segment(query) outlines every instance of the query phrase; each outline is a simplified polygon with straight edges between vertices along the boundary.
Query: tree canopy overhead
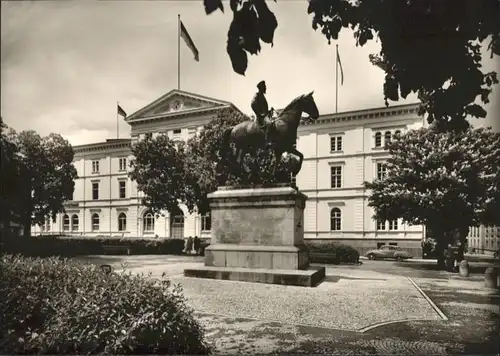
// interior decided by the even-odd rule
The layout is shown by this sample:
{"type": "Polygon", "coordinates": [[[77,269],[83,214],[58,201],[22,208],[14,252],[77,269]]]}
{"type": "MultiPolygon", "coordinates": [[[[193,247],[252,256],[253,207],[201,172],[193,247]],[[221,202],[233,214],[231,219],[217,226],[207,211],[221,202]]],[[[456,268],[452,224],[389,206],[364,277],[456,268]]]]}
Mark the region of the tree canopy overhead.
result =
{"type": "MultiPolygon", "coordinates": [[[[480,45],[486,45],[491,56],[500,54],[500,0],[309,0],[304,9],[312,16],[312,29],[321,31],[329,43],[337,39],[342,29],[352,29],[356,46],[362,46],[372,39],[381,42],[381,53],[369,55],[370,62],[386,72],[383,88],[386,103],[405,98],[411,93],[417,93],[421,102],[420,114],[426,114],[429,123],[434,123],[439,131],[464,130],[469,126],[465,119],[467,115],[478,118],[486,116],[486,112],[476,101],[486,104],[493,85],[498,83],[496,72],[482,73],[480,45]]],[[[235,72],[244,75],[248,65],[248,53],[257,55],[261,50],[261,42],[272,44],[278,21],[267,5],[266,0],[229,0],[233,18],[228,32],[227,49],[235,72]]],[[[206,13],[210,14],[218,9],[225,11],[221,0],[204,0],[206,13]]]]}

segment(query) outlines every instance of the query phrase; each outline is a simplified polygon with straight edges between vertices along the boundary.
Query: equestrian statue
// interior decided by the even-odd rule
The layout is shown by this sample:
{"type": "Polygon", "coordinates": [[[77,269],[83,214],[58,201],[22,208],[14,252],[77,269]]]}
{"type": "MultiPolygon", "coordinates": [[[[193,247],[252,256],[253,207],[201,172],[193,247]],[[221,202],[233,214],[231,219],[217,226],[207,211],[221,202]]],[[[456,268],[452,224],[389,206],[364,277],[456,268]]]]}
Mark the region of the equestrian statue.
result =
{"type": "Polygon", "coordinates": [[[256,157],[257,149],[265,149],[269,147],[274,151],[275,160],[271,173],[275,174],[284,152],[298,156],[300,161],[295,174],[299,172],[302,166],[304,155],[296,149],[297,132],[303,113],[308,115],[310,120],[316,120],[319,116],[319,112],[313,97],[313,91],[299,96],[291,101],[279,114],[276,118],[272,119],[273,109],[269,110],[265,96],[266,90],[266,83],[262,80],[257,86],[259,91],[255,95],[252,101],[251,106],[256,115],[256,120],[247,120],[227,129],[223,133],[222,143],[219,152],[222,159],[230,163],[238,169],[244,169],[246,173],[251,174],[255,173],[243,164],[243,158],[248,153],[256,157]],[[231,144],[235,147],[236,151],[234,155],[236,159],[231,155],[232,151],[231,144]]]}

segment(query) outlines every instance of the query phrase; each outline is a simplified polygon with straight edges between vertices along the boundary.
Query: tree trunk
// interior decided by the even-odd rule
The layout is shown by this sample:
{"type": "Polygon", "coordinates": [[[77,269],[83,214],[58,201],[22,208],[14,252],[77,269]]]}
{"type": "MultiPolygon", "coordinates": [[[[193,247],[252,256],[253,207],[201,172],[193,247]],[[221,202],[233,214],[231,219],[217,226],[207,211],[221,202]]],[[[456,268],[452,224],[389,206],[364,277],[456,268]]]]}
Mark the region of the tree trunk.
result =
{"type": "Polygon", "coordinates": [[[458,241],[456,242],[460,242],[457,252],[457,254],[456,258],[458,262],[460,262],[465,259],[464,258],[465,246],[465,242],[469,233],[469,229],[468,225],[466,228],[465,226],[460,228],[457,231],[457,235],[458,241]]]}
{"type": "Polygon", "coordinates": [[[22,218],[23,233],[23,237],[30,237],[31,235],[31,222],[32,224],[31,218],[31,214],[25,214],[22,218]]]}
{"type": "Polygon", "coordinates": [[[437,235],[435,236],[436,242],[436,248],[437,268],[440,270],[444,270],[446,267],[446,259],[445,252],[448,247],[449,242],[450,244],[449,234],[441,229],[433,229],[433,232],[437,235]]]}

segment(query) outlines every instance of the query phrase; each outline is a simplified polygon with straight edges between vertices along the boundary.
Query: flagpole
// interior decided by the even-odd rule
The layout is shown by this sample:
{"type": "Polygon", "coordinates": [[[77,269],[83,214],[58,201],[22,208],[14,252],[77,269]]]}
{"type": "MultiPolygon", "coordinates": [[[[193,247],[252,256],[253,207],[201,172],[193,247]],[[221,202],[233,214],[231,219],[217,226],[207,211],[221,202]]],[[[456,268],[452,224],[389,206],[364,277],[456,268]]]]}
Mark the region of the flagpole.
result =
{"type": "Polygon", "coordinates": [[[336,44],[336,73],[335,77],[336,85],[336,89],[335,94],[336,92],[335,99],[336,102],[335,107],[335,112],[338,113],[338,65],[339,61],[338,54],[338,44],[336,44]]]}
{"type": "Polygon", "coordinates": [[[119,116],[118,109],[119,103],[117,100],[117,106],[116,110],[117,114],[117,120],[116,124],[117,134],[117,140],[119,137],[119,116]]]}
{"type": "Polygon", "coordinates": [[[178,90],[180,90],[180,29],[181,31],[180,25],[181,21],[180,20],[180,14],[178,14],[178,49],[177,53],[178,75],[178,84],[178,90]]]}

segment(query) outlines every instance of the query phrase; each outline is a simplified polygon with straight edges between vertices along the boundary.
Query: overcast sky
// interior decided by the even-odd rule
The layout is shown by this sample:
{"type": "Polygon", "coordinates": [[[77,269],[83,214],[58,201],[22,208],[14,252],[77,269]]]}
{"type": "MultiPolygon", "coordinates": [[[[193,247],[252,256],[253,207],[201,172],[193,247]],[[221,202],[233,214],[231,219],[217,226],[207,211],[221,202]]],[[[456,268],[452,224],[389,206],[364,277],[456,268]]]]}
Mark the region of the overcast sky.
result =
{"type": "MultiPolygon", "coordinates": [[[[335,112],[335,41],[330,46],[321,34],[312,30],[306,0],[269,2],[279,21],[274,47],[265,44],[260,55],[251,57],[246,77],[234,73],[225,50],[228,26],[231,20],[231,11],[206,15],[201,1],[87,1],[2,1],[1,28],[2,33],[1,94],[1,114],[7,124],[17,130],[33,129],[44,135],[54,131],[60,133],[74,144],[83,144],[116,137],[116,101],[130,114],[139,109],[177,86],[177,15],[178,13],[200,52],[200,62],[194,62],[192,54],[181,41],[181,89],[232,102],[246,113],[250,113],[250,103],[257,82],[265,78],[268,85],[268,102],[275,108],[283,107],[298,95],[315,89],[315,99],[322,114],[335,112]]],[[[352,110],[384,106],[382,88],[384,72],[369,63],[368,54],[379,52],[379,44],[372,42],[362,48],[356,48],[352,33],[344,30],[338,42],[344,70],[344,84],[339,90],[339,111],[352,110]]],[[[500,113],[499,86],[492,94],[492,103],[487,107],[490,116],[480,124],[494,125],[500,130],[500,122],[493,120],[493,113],[500,113]]],[[[498,63],[487,57],[484,62],[485,70],[493,70],[498,63]]],[[[123,120],[120,124],[120,137],[127,137],[130,130],[123,120]]],[[[415,96],[399,103],[416,102],[415,96]]]]}

